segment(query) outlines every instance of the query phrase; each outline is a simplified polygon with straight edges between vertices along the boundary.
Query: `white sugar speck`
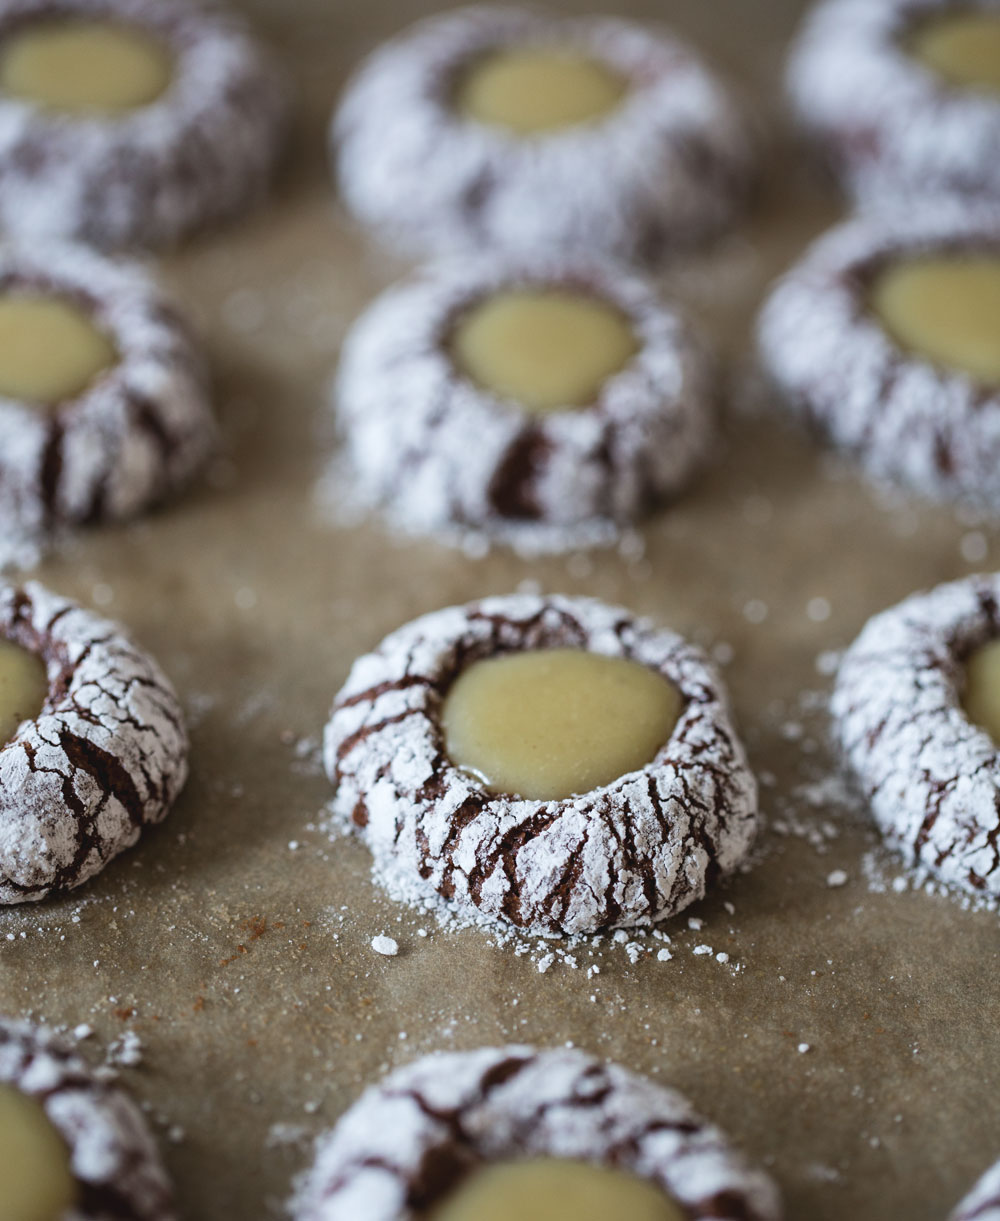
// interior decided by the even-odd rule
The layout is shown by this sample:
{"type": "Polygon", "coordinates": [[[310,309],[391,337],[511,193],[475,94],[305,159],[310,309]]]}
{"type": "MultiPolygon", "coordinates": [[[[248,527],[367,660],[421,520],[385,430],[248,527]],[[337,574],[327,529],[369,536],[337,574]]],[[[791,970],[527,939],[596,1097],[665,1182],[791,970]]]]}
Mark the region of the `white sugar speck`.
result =
{"type": "Polygon", "coordinates": [[[712,955],[714,951],[712,947],[706,944],[701,944],[693,947],[693,954],[699,956],[708,955],[712,955]]]}
{"type": "Polygon", "coordinates": [[[844,886],[848,880],[848,875],[845,870],[838,869],[830,872],[827,877],[826,881],[828,887],[835,888],[844,886]]]}
{"type": "Polygon", "coordinates": [[[373,950],[377,953],[384,956],[396,956],[399,951],[399,946],[397,941],[390,937],[383,935],[378,935],[372,938],[371,945],[373,950]]]}
{"type": "Polygon", "coordinates": [[[811,1049],[811,1045],[806,1042],[800,1042],[797,1049],[800,1054],[808,1053],[811,1049]]]}
{"type": "Polygon", "coordinates": [[[971,563],[979,563],[986,559],[989,550],[987,538],[981,531],[970,531],[963,535],[960,541],[960,552],[963,559],[971,563]]]}
{"type": "Polygon", "coordinates": [[[661,948],[656,955],[658,961],[663,962],[669,961],[673,958],[671,951],[666,948],[661,948]]]}
{"type": "Polygon", "coordinates": [[[767,617],[769,612],[767,604],[759,599],[751,599],[745,603],[742,613],[745,618],[750,622],[756,624],[763,623],[767,617]]]}
{"type": "Polygon", "coordinates": [[[830,618],[831,612],[831,606],[829,600],[823,597],[815,597],[810,599],[807,605],[806,612],[809,619],[815,622],[824,622],[830,618]]]}

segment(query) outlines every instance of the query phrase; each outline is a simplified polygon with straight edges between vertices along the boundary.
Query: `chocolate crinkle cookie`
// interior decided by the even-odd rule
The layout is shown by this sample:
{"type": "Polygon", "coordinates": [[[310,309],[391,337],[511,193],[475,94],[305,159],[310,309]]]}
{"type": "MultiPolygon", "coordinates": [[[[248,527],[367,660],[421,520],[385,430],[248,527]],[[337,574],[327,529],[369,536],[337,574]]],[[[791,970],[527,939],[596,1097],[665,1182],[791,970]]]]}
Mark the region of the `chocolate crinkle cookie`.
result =
{"type": "Polygon", "coordinates": [[[12,1216],[56,1216],[67,1221],[175,1221],[172,1191],[153,1140],[139,1109],[121,1090],[96,1075],[78,1055],[47,1030],[0,1017],[0,1113],[7,1151],[13,1146],[15,1161],[4,1165],[4,1204],[12,1216]]]}
{"type": "Polygon", "coordinates": [[[335,702],[324,740],[325,769],[336,787],[333,810],[362,836],[373,854],[375,875],[393,894],[419,904],[438,895],[452,911],[539,934],[569,934],[648,924],[673,915],[703,896],[710,883],[744,863],[757,826],[756,784],[734,729],[722,683],[702,653],[678,636],[590,598],[502,596],[425,615],[392,633],[374,652],[357,660],[335,702]],[[547,738],[562,774],[534,774],[534,761],[547,738]],[[604,753],[617,734],[626,740],[593,771],[586,756],[604,753]],[[481,702],[472,673],[480,667],[486,694],[481,702]],[[457,748],[471,742],[468,757],[457,748]]]}
{"type": "Polygon", "coordinates": [[[139,839],[142,828],[163,820],[186,779],[188,738],[175,691],[154,660],[125,637],[122,628],[30,582],[22,588],[0,587],[0,724],[6,737],[0,749],[0,903],[20,903],[80,885],[139,839]]]}
{"type": "Polygon", "coordinates": [[[945,206],[888,221],[854,220],[830,230],[777,284],[764,306],[758,327],[762,362],[787,406],[826,439],[855,457],[873,478],[896,482],[931,498],[969,501],[991,510],[1000,510],[1000,351],[990,339],[1000,321],[1000,224],[993,214],[945,206]]]}
{"type": "Polygon", "coordinates": [[[172,304],[140,268],[113,262],[78,245],[0,246],[0,508],[3,520],[0,540],[46,535],[58,526],[132,517],[183,485],[208,456],[217,438],[203,360],[172,304]]]}
{"type": "Polygon", "coordinates": [[[261,197],[271,176],[285,127],[286,89],[272,66],[235,17],[175,0],[0,0],[0,224],[8,234],[26,238],[51,237],[78,239],[104,247],[149,246],[172,242],[193,230],[237,212],[261,197]]]}
{"type": "Polygon", "coordinates": [[[1000,1162],[996,1162],[988,1171],[984,1173],[970,1193],[963,1199],[948,1221],[1000,1221],[1000,1162]]]}
{"type": "Polygon", "coordinates": [[[396,245],[423,254],[490,246],[531,253],[581,249],[644,262],[718,232],[743,208],[752,176],[752,141],[740,107],[690,48],[667,31],[609,17],[561,18],[521,8],[483,5],[434,16],[410,28],[375,52],[356,73],[333,120],[331,135],[341,192],[351,212],[396,245]]]}
{"type": "Polygon", "coordinates": [[[715,437],[717,387],[714,361],[683,315],[660,299],[651,283],[607,264],[548,257],[530,262],[493,258],[433,265],[382,295],[355,324],[346,341],[331,394],[357,499],[385,509],[389,521],[407,531],[448,537],[469,530],[528,549],[561,550],[626,525],[682,491],[705,460],[715,437]]]}
{"type": "Polygon", "coordinates": [[[790,59],[788,81],[793,104],[804,126],[816,139],[849,189],[864,205],[909,207],[916,197],[946,196],[1000,198],[1000,71],[996,67],[1000,36],[1000,5],[992,0],[829,0],[810,12],[790,59]],[[988,66],[992,47],[993,67],[988,66]]]}
{"type": "MultiPolygon", "coordinates": [[[[973,718],[970,697],[975,688],[976,706],[990,703],[991,684],[1000,672],[989,673],[991,647],[1000,636],[1000,575],[969,577],[914,596],[872,618],[843,658],[832,699],[835,733],[848,765],[858,781],[886,842],[917,870],[974,895],[1000,899],[1000,755],[997,742],[984,717],[973,718]]],[[[993,686],[1000,708],[1000,682],[993,686]]]]}
{"type": "MultiPolygon", "coordinates": [[[[574,1049],[542,1050],[511,1046],[466,1052],[432,1054],[398,1070],[367,1091],[319,1144],[315,1163],[292,1210],[297,1221],[408,1221],[431,1216],[476,1217],[476,1209],[447,1211],[455,1197],[498,1166],[528,1167],[544,1199],[555,1199],[545,1177],[567,1163],[578,1178],[588,1170],[609,1204],[605,1216],[636,1216],[634,1198],[609,1193],[637,1187],[658,1202],[654,1210],[643,1193],[644,1217],[696,1221],[711,1218],[745,1221],[774,1221],[782,1214],[777,1191],[768,1176],[746,1164],[719,1130],[698,1116],[680,1094],[574,1049]],[[601,1170],[614,1174],[615,1188],[600,1174],[601,1170]]],[[[501,1214],[503,1178],[495,1178],[489,1189],[490,1216],[501,1214]]],[[[522,1185],[517,1195],[507,1196],[508,1207],[529,1198],[522,1185]]],[[[487,1202],[487,1189],[479,1188],[477,1199],[487,1202]]]]}

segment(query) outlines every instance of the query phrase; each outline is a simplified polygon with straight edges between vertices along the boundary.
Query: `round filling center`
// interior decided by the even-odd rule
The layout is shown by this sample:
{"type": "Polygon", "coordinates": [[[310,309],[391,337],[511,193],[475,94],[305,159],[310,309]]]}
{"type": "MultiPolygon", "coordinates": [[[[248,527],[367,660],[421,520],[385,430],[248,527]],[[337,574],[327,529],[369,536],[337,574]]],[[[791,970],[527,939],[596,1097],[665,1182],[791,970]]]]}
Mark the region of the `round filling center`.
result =
{"type": "Polygon", "coordinates": [[[154,101],[165,91],[173,75],[173,58],[167,46],[141,28],[108,20],[54,19],[24,25],[0,43],[0,91],[47,108],[72,113],[92,112],[114,114],[136,109],[154,101]]]}
{"type": "Polygon", "coordinates": [[[966,663],[966,680],[963,701],[963,707],[969,720],[982,728],[1000,745],[1000,640],[991,640],[972,653],[966,663]]]}
{"type": "Polygon", "coordinates": [[[456,100],[459,113],[484,123],[505,128],[519,136],[552,131],[595,120],[614,110],[621,102],[628,89],[627,79],[605,63],[569,50],[511,47],[486,55],[470,66],[459,83],[456,100]]]}
{"type": "Polygon", "coordinates": [[[891,335],[899,344],[936,364],[964,372],[980,382],[993,383],[1000,381],[1000,254],[931,254],[895,262],[880,273],[872,289],[872,306],[891,335]]]}
{"type": "Polygon", "coordinates": [[[459,319],[452,337],[452,354],[459,368],[478,385],[536,414],[594,404],[605,381],[623,368],[639,348],[630,322],[616,307],[600,299],[558,289],[527,289],[502,291],[472,307],[459,319]]]}
{"type": "Polygon", "coordinates": [[[117,362],[117,354],[109,338],[97,328],[88,313],[68,300],[46,295],[15,292],[0,296],[0,396],[38,406],[54,406],[83,392],[101,374],[117,362]]]}
{"type": "Polygon", "coordinates": [[[539,1159],[490,1165],[474,1173],[430,1215],[433,1221],[606,1221],[613,1218],[630,1221],[683,1221],[684,1215],[675,1203],[656,1185],[619,1170],[570,1160],[539,1159]]]}
{"type": "Polygon", "coordinates": [[[543,800],[560,799],[590,791],[649,764],[670,736],[680,714],[682,701],[676,688],[655,671],[630,660],[573,649],[548,649],[505,655],[476,662],[461,673],[445,698],[442,718],[448,755],[456,766],[475,775],[492,792],[543,800]]]}
{"type": "Polygon", "coordinates": [[[0,1192],[0,1221],[58,1221],[73,1207],[77,1196],[76,1183],[71,1173],[69,1150],[38,1101],[5,1084],[0,1084],[0,1161],[3,1183],[0,1192]]]}
{"type": "Polygon", "coordinates": [[[45,665],[39,657],[9,640],[0,639],[0,745],[9,741],[23,721],[34,719],[39,715],[48,692],[48,680],[45,665]]]}
{"type": "Polygon", "coordinates": [[[909,44],[911,54],[951,84],[996,92],[1000,91],[1000,13],[969,10],[921,23],[911,37],[909,44]]]}

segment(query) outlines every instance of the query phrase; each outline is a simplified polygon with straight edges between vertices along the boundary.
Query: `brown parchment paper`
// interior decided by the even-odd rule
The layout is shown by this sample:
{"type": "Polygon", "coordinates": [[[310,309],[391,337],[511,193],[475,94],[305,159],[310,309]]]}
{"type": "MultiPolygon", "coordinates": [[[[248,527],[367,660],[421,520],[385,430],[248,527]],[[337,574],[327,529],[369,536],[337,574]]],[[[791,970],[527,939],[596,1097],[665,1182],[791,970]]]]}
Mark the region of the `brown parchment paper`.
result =
{"type": "MultiPolygon", "coordinates": [[[[1000,1067],[995,1040],[1000,991],[997,918],[939,896],[891,887],[899,867],[876,861],[877,889],[865,874],[876,841],[861,816],[834,803],[817,656],[848,644],[869,615],[917,588],[1000,562],[1000,533],[944,508],[878,496],[770,410],[734,413],[724,454],[691,495],[644,528],[644,557],[612,551],[526,563],[501,550],[477,561],[430,543],[394,542],[375,524],[335,529],[316,508],[312,488],[331,446],[321,394],[350,318],[403,268],[352,227],[334,202],[326,172],[323,127],[349,66],[379,40],[431,7],[425,0],[254,0],[247,8],[293,72],[299,105],[286,169],[270,208],[161,260],[165,278],[193,311],[211,356],[227,454],[191,492],[141,523],[83,534],[38,570],[48,584],[122,619],[174,677],[192,718],[192,778],[171,817],[91,884],[65,898],[0,912],[0,1011],[95,1030],[81,1049],[97,1062],[115,1038],[134,1031],[144,1054],[121,1078],[149,1111],[177,1186],[181,1216],[196,1221],[278,1216],[317,1134],[390,1066],[430,1050],[517,1040],[576,1044],[676,1085],[775,1173],[793,1219],[942,1218],[1000,1150],[1000,1067]],[[353,658],[415,614],[522,583],[620,601],[706,643],[732,647],[726,672],[772,822],[755,869],[666,927],[673,959],[657,961],[658,943],[643,940],[640,962],[606,941],[540,973],[537,953],[518,956],[481,931],[445,932],[372,889],[365,849],[353,842],[330,843],[316,827],[328,790],[314,753],[327,709],[353,658]],[[399,957],[379,958],[369,944],[381,932],[399,940],[399,957]],[[826,884],[833,870],[846,871],[846,886],[826,884]]],[[[663,278],[701,317],[743,386],[751,320],[764,286],[839,209],[835,198],[803,172],[777,127],[779,68],[800,0],[628,0],[614,10],[673,22],[741,83],[775,135],[762,198],[742,229],[663,278]]]]}

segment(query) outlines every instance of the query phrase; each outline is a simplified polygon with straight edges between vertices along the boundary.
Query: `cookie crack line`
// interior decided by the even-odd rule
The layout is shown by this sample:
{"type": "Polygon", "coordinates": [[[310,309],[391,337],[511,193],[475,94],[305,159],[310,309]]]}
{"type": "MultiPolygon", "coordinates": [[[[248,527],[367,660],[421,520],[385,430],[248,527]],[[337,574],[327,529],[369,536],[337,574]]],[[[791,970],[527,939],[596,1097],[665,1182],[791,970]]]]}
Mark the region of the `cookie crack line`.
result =
{"type": "Polygon", "coordinates": [[[722,683],[702,653],[676,635],[591,599],[514,595],[433,612],[395,631],[372,653],[358,660],[335,702],[324,736],[324,763],[335,789],[334,816],[364,839],[372,852],[374,873],[409,902],[443,898],[454,912],[540,934],[570,934],[649,924],[667,918],[703,896],[709,884],[745,862],[757,827],[756,784],[734,729],[722,683]],[[649,764],[587,793],[560,800],[534,800],[488,792],[474,776],[454,766],[446,754],[440,717],[443,697],[459,673],[480,659],[526,650],[569,647],[629,659],[655,670],[678,690],[684,705],[674,730],[649,764]]]}
{"type": "Polygon", "coordinates": [[[0,634],[38,656],[45,664],[49,690],[40,714],[20,725],[14,737],[0,748],[0,904],[42,899],[51,892],[79,886],[137,840],[143,827],[163,820],[186,779],[188,739],[177,695],[155,662],[128,639],[121,628],[31,582],[20,588],[0,585],[0,634]]]}

